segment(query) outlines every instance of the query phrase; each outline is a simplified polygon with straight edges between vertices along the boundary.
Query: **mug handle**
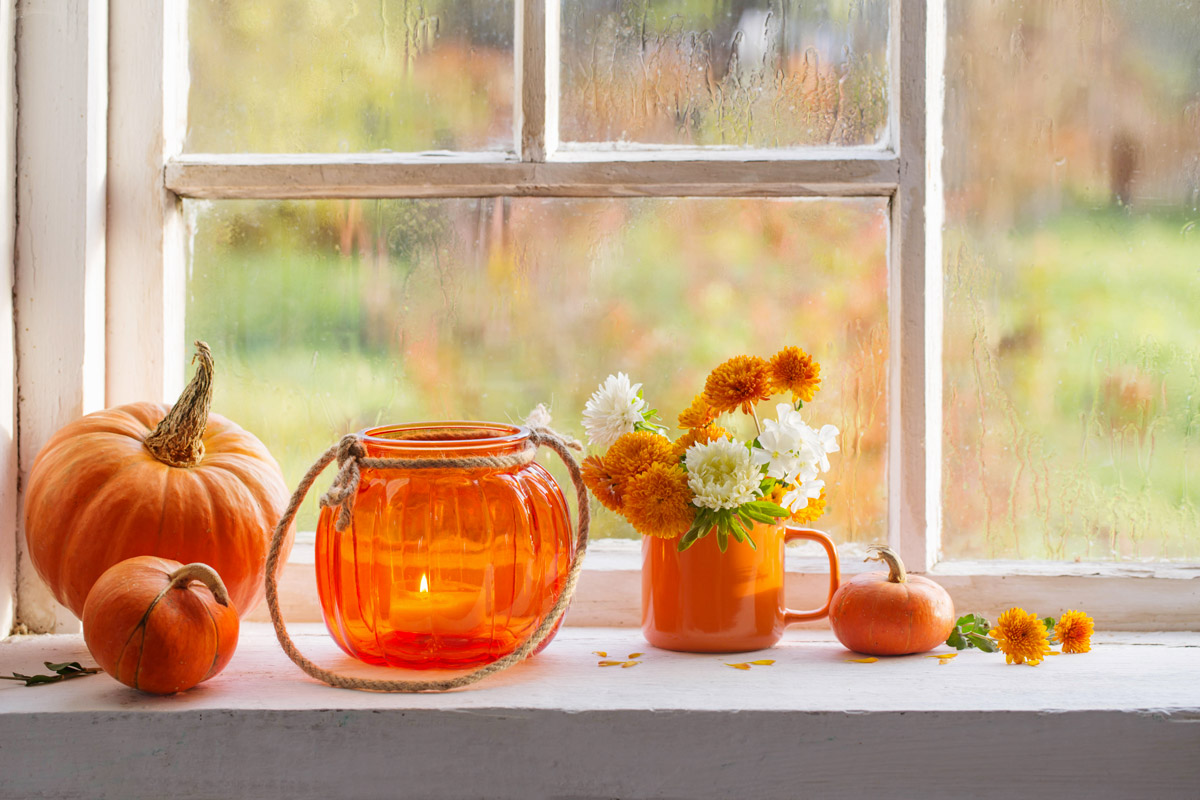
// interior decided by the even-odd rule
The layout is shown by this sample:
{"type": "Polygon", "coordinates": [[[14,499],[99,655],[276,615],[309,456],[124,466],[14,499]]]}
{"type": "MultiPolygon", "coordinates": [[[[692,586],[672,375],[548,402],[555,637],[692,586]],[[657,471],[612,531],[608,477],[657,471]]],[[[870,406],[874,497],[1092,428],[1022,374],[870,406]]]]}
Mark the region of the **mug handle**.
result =
{"type": "Polygon", "coordinates": [[[806,611],[798,611],[790,609],[785,609],[784,618],[784,626],[796,623],[824,618],[828,615],[833,597],[840,584],[840,568],[838,556],[833,542],[827,535],[817,530],[795,528],[785,525],[784,532],[784,543],[796,540],[806,540],[818,542],[823,546],[829,559],[830,569],[830,579],[828,595],[825,605],[819,609],[806,611]]]}

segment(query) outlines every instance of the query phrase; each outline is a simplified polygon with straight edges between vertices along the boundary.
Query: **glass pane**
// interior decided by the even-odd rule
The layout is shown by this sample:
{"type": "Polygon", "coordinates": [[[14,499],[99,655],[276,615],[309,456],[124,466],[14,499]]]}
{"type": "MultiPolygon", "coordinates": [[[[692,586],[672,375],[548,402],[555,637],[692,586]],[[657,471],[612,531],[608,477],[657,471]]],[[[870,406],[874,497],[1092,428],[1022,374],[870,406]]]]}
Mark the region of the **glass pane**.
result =
{"type": "Polygon", "coordinates": [[[949,4],[945,170],[948,212],[946,239],[944,549],[947,557],[1035,558],[1068,560],[1200,558],[1200,51],[1200,2],[1125,0],[1100,4],[974,0],[949,4]]]}
{"type": "Polygon", "coordinates": [[[347,3],[336,0],[254,0],[189,0],[190,85],[186,147],[187,152],[240,153],[341,152],[451,150],[513,150],[514,77],[512,0],[380,0],[370,3],[347,3]]]}
{"type": "Polygon", "coordinates": [[[604,0],[562,0],[561,137],[563,141],[732,146],[761,148],[872,144],[883,140],[887,122],[887,50],[889,7],[888,0],[604,0]]]}
{"type": "MultiPolygon", "coordinates": [[[[819,522],[839,541],[874,541],[885,537],[887,290],[885,201],[670,199],[602,200],[480,199],[476,200],[250,202],[187,203],[194,236],[188,284],[187,341],[202,337],[213,346],[218,368],[214,408],[258,435],[278,458],[292,487],[320,453],[344,434],[374,425],[422,420],[520,420],[539,402],[550,404],[556,427],[581,437],[583,404],[607,374],[628,372],[671,426],[718,362],[742,352],[769,357],[787,342],[801,345],[822,363],[822,389],[808,410],[814,422],[835,424],[843,433],[827,479],[830,513],[819,522]]],[[[597,521],[597,536],[632,536],[624,522],[604,512],[597,521]]],[[[311,530],[316,520],[311,495],[299,523],[311,530]]]]}

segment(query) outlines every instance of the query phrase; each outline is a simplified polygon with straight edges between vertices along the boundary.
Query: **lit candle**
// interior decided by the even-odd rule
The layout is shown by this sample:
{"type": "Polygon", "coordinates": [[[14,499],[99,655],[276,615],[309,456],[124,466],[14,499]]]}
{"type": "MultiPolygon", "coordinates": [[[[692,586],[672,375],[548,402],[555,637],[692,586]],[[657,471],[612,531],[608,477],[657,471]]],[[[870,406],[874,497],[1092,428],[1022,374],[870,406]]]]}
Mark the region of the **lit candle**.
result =
{"type": "Polygon", "coordinates": [[[479,586],[440,581],[431,591],[427,575],[422,573],[417,591],[404,593],[394,599],[389,614],[391,625],[395,630],[413,633],[446,632],[463,632],[482,624],[483,600],[479,586]]]}

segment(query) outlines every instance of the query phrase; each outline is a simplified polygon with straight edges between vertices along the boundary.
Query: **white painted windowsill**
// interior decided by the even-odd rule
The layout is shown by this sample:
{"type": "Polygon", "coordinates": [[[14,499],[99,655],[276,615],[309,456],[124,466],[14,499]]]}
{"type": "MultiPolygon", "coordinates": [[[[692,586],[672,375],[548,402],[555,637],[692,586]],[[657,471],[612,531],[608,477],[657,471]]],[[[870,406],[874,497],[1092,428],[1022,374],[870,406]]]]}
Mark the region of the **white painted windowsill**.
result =
{"type": "MultiPolygon", "coordinates": [[[[793,631],[773,650],[732,656],[669,653],[649,647],[634,628],[565,628],[545,653],[471,688],[444,695],[384,695],[331,689],[304,676],[281,652],[268,625],[246,625],[238,652],[223,674],[187,693],[168,697],[143,696],[102,675],[36,688],[5,682],[0,694],[0,796],[225,797],[288,798],[441,797],[862,797],[886,791],[895,797],[1196,797],[1200,774],[1200,633],[1100,633],[1088,655],[1050,657],[1040,667],[1006,666],[1002,657],[969,650],[944,665],[920,655],[856,664],[827,631],[793,631]],[[597,649],[617,658],[644,652],[636,668],[598,667],[597,649]],[[725,663],[772,657],[777,663],[742,671],[725,663]]],[[[0,644],[0,673],[40,671],[42,661],[91,661],[78,635],[13,637],[0,644]]],[[[319,663],[358,674],[399,674],[358,664],[341,653],[319,625],[294,625],[297,645],[319,663]]]]}

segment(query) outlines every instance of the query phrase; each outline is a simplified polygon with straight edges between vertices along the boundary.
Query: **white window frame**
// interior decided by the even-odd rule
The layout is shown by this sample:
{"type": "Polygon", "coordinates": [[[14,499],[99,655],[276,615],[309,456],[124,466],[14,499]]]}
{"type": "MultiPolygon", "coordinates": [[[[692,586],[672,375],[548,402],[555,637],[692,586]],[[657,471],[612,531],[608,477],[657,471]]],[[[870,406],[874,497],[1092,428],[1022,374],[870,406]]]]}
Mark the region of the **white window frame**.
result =
{"type": "MultiPolygon", "coordinates": [[[[888,538],[913,571],[935,572],[968,610],[991,611],[1011,603],[1055,612],[1070,605],[1084,607],[1108,627],[1190,629],[1199,625],[1200,569],[1099,564],[1080,565],[1013,562],[940,562],[942,425],[942,199],[941,176],[945,7],[941,0],[892,0],[889,36],[889,121],[887,142],[877,147],[718,152],[681,148],[594,150],[557,145],[559,0],[516,0],[515,53],[518,80],[515,154],[182,155],[187,89],[186,0],[94,0],[68,5],[50,0],[16,0],[23,23],[17,46],[21,109],[17,131],[20,183],[37,191],[19,193],[16,266],[19,465],[0,490],[15,493],[42,443],[68,420],[106,405],[177,395],[182,380],[185,238],[182,199],[288,199],[307,198],[736,196],[759,197],[885,197],[889,208],[889,379],[888,538]]],[[[615,543],[600,548],[581,586],[574,624],[636,624],[624,618],[637,603],[637,548],[615,543]]],[[[16,593],[19,619],[35,630],[75,630],[75,621],[32,576],[20,533],[0,528],[0,539],[16,536],[18,567],[0,575],[0,595],[16,593]]],[[[815,573],[825,568],[802,561],[790,569],[815,573]]]]}

